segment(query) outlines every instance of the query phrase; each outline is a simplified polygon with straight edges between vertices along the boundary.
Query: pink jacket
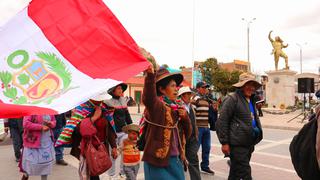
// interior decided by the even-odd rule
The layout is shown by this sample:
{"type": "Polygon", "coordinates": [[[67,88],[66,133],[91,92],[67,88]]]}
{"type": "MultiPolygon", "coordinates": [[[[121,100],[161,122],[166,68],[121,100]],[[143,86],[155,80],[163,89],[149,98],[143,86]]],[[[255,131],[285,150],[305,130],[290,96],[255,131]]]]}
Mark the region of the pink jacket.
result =
{"type": "MultiPolygon", "coordinates": [[[[23,126],[24,130],[23,137],[23,143],[24,147],[31,148],[39,148],[41,144],[41,136],[42,132],[43,116],[41,115],[34,115],[32,116],[25,116],[23,119],[23,126]]],[[[51,123],[47,125],[50,129],[51,133],[52,135],[52,131],[51,129],[55,127],[56,125],[56,120],[54,116],[52,115],[50,115],[51,119],[51,123]]]]}

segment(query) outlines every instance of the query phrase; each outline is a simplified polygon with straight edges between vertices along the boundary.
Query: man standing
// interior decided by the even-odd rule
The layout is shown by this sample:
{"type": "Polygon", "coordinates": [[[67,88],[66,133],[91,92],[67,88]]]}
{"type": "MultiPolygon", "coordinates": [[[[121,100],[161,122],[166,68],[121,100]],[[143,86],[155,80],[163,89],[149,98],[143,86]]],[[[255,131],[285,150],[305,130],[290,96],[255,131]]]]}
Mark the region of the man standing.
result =
{"type": "Polygon", "coordinates": [[[22,118],[10,118],[6,120],[5,120],[4,124],[5,128],[5,131],[7,134],[10,129],[10,134],[12,139],[14,152],[15,154],[16,162],[19,162],[19,160],[21,156],[21,151],[23,144],[22,136],[23,132],[22,119],[24,118],[20,117],[22,118]]]}
{"type": "Polygon", "coordinates": [[[187,111],[188,114],[191,121],[192,127],[192,133],[189,139],[188,140],[187,138],[185,151],[186,157],[189,163],[188,168],[191,180],[199,180],[201,179],[199,167],[199,161],[197,153],[199,148],[198,143],[198,129],[196,125],[195,118],[195,112],[190,102],[192,97],[193,93],[189,87],[183,87],[179,89],[178,95],[181,99],[183,103],[183,105],[187,111]]]}
{"type": "MultiPolygon", "coordinates": [[[[57,140],[63,130],[64,125],[65,127],[66,121],[66,113],[62,113],[64,114],[55,115],[56,122],[56,126],[53,130],[54,138],[57,140]]],[[[57,146],[59,147],[55,147],[56,164],[64,166],[68,165],[68,163],[64,161],[63,156],[64,147],[62,146],[57,146]]]]}
{"type": "Polygon", "coordinates": [[[208,92],[208,89],[209,85],[208,85],[204,82],[198,82],[196,86],[197,90],[197,94],[193,99],[192,103],[195,107],[196,115],[196,124],[198,128],[198,137],[199,147],[202,146],[202,161],[200,165],[201,169],[201,171],[209,174],[214,175],[214,171],[212,171],[209,167],[209,158],[211,146],[211,140],[209,124],[209,110],[210,102],[207,96],[208,92]]]}
{"type": "Polygon", "coordinates": [[[225,155],[230,156],[231,163],[228,180],[238,180],[242,179],[247,180],[252,180],[250,162],[252,152],[254,151],[254,145],[261,141],[263,136],[260,120],[256,112],[254,92],[262,85],[256,81],[254,75],[247,73],[242,73],[239,78],[239,82],[233,85],[233,86],[237,88],[236,92],[229,95],[224,99],[220,113],[220,115],[216,123],[216,129],[219,140],[222,145],[222,151],[225,155]]]}

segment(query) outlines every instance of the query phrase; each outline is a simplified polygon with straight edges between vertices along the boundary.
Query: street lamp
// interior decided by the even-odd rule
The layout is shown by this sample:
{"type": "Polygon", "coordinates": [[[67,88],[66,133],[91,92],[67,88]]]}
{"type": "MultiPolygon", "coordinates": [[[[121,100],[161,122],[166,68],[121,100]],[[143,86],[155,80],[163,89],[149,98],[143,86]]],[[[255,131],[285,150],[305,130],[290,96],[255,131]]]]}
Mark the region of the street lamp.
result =
{"type": "Polygon", "coordinates": [[[300,74],[302,74],[302,46],[306,45],[308,43],[306,42],[302,44],[302,45],[298,43],[295,44],[300,48],[300,74]]]}
{"type": "Polygon", "coordinates": [[[249,69],[248,71],[251,72],[250,57],[250,50],[249,52],[250,43],[249,45],[250,40],[249,36],[250,30],[250,24],[253,23],[254,20],[256,20],[256,18],[252,18],[251,20],[248,20],[244,18],[241,19],[247,23],[247,56],[249,67],[248,65],[249,69]]]}

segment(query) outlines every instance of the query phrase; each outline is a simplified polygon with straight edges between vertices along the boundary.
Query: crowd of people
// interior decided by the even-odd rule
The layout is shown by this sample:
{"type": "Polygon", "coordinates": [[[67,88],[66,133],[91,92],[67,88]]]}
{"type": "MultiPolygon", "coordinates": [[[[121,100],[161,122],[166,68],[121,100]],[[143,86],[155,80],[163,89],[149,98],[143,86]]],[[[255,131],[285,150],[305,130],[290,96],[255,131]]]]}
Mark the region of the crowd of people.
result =
{"type": "Polygon", "coordinates": [[[63,159],[63,146],[55,146],[55,142],[61,132],[66,131],[66,119],[78,118],[79,121],[72,133],[71,155],[79,159],[79,179],[99,180],[99,175],[107,171],[110,178],[121,177],[131,180],[136,180],[142,159],[143,163],[144,175],[145,180],[169,179],[184,180],[187,170],[191,180],[200,180],[203,172],[214,176],[213,164],[209,162],[211,149],[211,133],[216,132],[221,145],[221,150],[225,156],[230,158],[230,164],[229,180],[252,179],[251,173],[250,160],[255,145],[263,139],[263,131],[260,123],[257,103],[259,99],[255,98],[255,92],[261,85],[252,74],[246,73],[240,75],[239,82],[233,85],[237,90],[233,93],[227,95],[220,101],[209,96],[209,85],[204,82],[197,83],[195,89],[181,85],[183,81],[183,75],[178,73],[170,73],[166,68],[160,68],[156,70],[151,66],[144,72],[145,80],[142,99],[145,109],[143,116],[143,123],[134,125],[127,106],[128,100],[122,96],[128,87],[124,82],[111,88],[106,92],[113,98],[107,99],[106,93],[102,93],[64,114],[58,115],[38,115],[28,116],[18,119],[10,119],[6,121],[6,126],[13,138],[14,154],[23,175],[22,179],[27,179],[31,176],[41,176],[41,179],[46,179],[51,172],[54,160],[58,165],[68,165],[63,159]],[[116,158],[120,158],[120,164],[116,164],[116,158]]]}

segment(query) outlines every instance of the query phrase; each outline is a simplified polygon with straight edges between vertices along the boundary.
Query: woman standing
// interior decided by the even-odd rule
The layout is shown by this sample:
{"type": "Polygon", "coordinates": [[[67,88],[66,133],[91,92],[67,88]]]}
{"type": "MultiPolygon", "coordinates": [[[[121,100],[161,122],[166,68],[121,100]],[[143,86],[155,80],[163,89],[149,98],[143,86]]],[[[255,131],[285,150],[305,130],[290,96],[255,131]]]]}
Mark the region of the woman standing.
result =
{"type": "MultiPolygon", "coordinates": [[[[111,151],[111,155],[113,159],[117,159],[117,154],[116,135],[110,123],[109,118],[112,118],[113,113],[111,112],[114,110],[110,110],[102,101],[102,100],[96,98],[96,100],[92,100],[92,99],[87,102],[88,103],[92,104],[94,107],[94,111],[92,112],[92,116],[90,115],[86,117],[81,121],[80,126],[80,133],[82,137],[81,144],[81,154],[80,161],[84,156],[84,152],[86,143],[91,139],[94,146],[97,147],[99,146],[99,142],[93,138],[95,136],[104,144],[107,150],[109,149],[109,145],[110,145],[112,149],[111,151]]],[[[88,175],[90,176],[90,180],[99,180],[99,176],[94,176],[88,175]]]]}
{"type": "Polygon", "coordinates": [[[24,117],[23,122],[24,133],[23,134],[23,146],[24,146],[23,150],[22,159],[20,163],[20,167],[23,173],[24,172],[22,180],[27,180],[31,176],[41,176],[41,180],[46,180],[48,175],[51,173],[52,167],[53,162],[54,164],[55,157],[54,142],[52,130],[56,125],[56,121],[54,116],[46,115],[33,115],[24,117]]]}
{"type": "Polygon", "coordinates": [[[185,151],[184,153],[185,140],[190,137],[192,129],[191,123],[186,111],[182,105],[181,101],[177,100],[177,88],[183,80],[183,76],[180,74],[171,74],[165,69],[160,69],[155,73],[151,65],[150,68],[146,70],[145,86],[143,92],[143,102],[146,108],[146,114],[145,114],[147,125],[145,140],[146,140],[143,157],[145,177],[146,180],[161,180],[172,179],[181,180],[185,179],[183,169],[183,165],[186,169],[185,151]]]}

